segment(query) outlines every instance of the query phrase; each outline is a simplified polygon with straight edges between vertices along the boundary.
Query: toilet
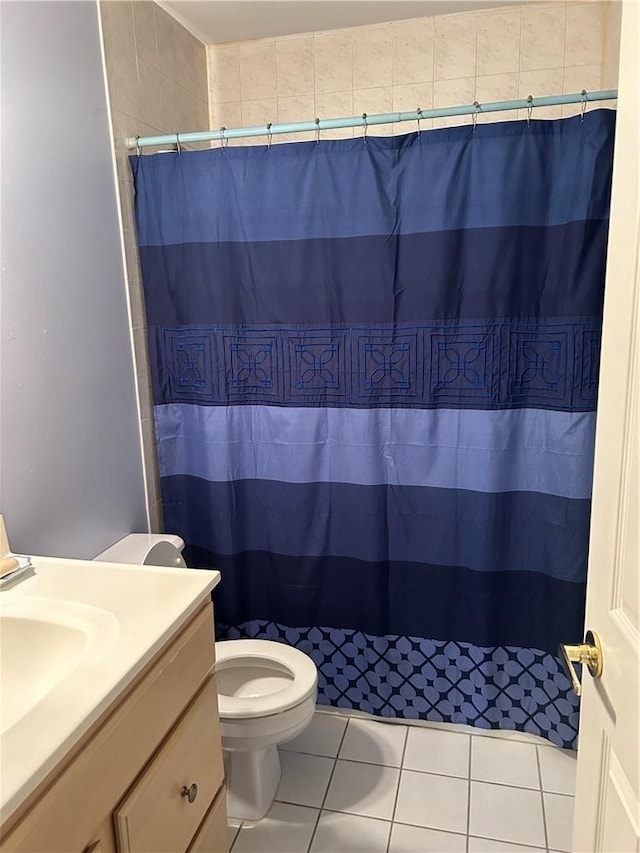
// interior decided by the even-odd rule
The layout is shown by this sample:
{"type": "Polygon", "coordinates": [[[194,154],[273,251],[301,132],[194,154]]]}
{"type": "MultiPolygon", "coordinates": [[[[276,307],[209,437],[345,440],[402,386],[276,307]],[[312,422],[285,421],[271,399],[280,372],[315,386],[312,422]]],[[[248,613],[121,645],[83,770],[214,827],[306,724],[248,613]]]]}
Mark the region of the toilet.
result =
{"type": "MultiPolygon", "coordinates": [[[[317,668],[309,656],[285,644],[264,640],[239,639],[216,642],[216,668],[220,724],[227,783],[227,811],[229,817],[238,820],[259,820],[267,813],[274,799],[281,775],[278,746],[298,736],[309,724],[314,714],[317,695],[317,668]]],[[[164,534],[129,534],[93,559],[97,561],[173,567],[187,567],[181,554],[185,543],[179,536],[164,534]]]]}

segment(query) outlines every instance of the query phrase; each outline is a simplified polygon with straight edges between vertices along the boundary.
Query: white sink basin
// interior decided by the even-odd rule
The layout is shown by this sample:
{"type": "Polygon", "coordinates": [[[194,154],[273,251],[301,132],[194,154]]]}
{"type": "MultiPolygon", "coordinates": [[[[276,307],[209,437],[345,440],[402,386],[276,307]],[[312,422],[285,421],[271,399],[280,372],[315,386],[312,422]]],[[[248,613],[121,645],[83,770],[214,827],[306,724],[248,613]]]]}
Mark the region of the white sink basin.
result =
{"type": "Polygon", "coordinates": [[[21,720],[34,708],[81,663],[96,662],[108,651],[118,633],[118,622],[111,613],[92,606],[69,601],[34,597],[0,600],[0,670],[2,674],[2,690],[0,696],[0,734],[4,733],[21,720]]]}

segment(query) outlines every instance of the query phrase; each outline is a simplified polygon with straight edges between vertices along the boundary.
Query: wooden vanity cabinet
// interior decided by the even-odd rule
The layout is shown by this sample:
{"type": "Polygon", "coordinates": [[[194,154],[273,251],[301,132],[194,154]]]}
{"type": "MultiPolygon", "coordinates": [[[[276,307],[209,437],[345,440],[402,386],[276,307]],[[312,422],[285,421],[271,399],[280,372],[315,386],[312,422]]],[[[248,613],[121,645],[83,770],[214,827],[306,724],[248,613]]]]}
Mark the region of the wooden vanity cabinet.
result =
{"type": "Polygon", "coordinates": [[[185,853],[224,853],[228,852],[225,787],[216,691],[212,604],[208,601],[170,641],[96,723],[60,766],[55,768],[4,827],[0,847],[2,853],[185,853]]]}

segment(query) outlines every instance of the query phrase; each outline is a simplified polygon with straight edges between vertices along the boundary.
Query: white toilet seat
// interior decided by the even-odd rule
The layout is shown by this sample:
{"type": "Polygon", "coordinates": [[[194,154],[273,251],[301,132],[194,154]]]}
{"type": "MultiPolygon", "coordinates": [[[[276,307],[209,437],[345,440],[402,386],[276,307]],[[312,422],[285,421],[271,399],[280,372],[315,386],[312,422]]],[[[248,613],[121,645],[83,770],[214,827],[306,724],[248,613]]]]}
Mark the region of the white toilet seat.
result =
{"type": "Polygon", "coordinates": [[[220,719],[248,719],[279,714],[305,701],[317,688],[317,667],[307,655],[285,644],[264,640],[239,639],[216,642],[216,671],[218,675],[218,693],[220,719]],[[255,676],[247,684],[234,689],[232,673],[243,668],[255,676]],[[230,690],[225,694],[224,672],[229,674],[230,690]]]}

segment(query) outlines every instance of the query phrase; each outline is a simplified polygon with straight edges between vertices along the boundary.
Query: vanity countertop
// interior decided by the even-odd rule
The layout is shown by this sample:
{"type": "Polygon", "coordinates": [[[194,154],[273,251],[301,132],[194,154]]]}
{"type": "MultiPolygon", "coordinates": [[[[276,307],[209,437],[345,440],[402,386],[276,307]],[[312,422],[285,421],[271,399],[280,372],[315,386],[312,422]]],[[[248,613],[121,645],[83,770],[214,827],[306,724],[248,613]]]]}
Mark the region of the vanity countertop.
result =
{"type": "Polygon", "coordinates": [[[0,690],[3,698],[0,719],[0,820],[6,821],[149,662],[209,596],[220,580],[220,572],[51,558],[33,557],[34,573],[0,592],[0,690]]]}

